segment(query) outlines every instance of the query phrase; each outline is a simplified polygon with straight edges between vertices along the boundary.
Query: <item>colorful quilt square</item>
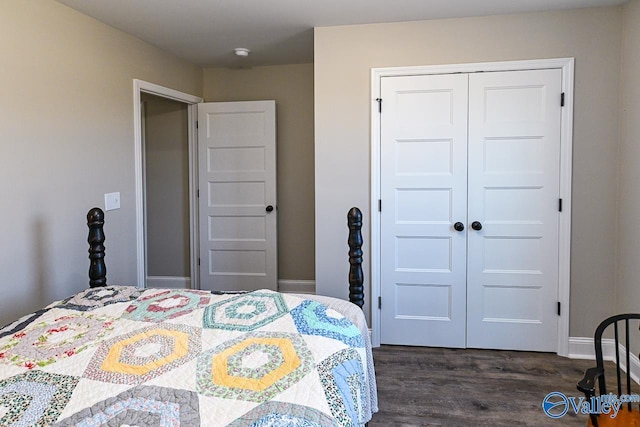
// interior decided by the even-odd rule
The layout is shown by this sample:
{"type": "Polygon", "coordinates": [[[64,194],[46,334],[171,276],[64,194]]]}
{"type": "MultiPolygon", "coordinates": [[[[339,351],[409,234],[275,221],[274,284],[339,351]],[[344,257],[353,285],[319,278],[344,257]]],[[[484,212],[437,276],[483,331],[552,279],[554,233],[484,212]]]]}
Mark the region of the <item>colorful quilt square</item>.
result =
{"type": "Polygon", "coordinates": [[[197,309],[205,306],[209,303],[211,296],[209,292],[194,290],[165,290],[148,295],[145,295],[139,298],[128,307],[123,314],[121,318],[139,321],[152,322],[161,322],[169,319],[173,319],[187,314],[197,309]]]}
{"type": "Polygon", "coordinates": [[[0,331],[0,339],[6,336],[14,334],[23,330],[28,326],[50,310],[50,308],[44,308],[21,318],[21,319],[3,327],[0,331]]]}
{"type": "Polygon", "coordinates": [[[180,426],[196,426],[201,425],[199,413],[199,401],[196,393],[190,391],[156,386],[137,386],[118,395],[100,402],[73,415],[59,422],[56,426],[69,426],[84,427],[108,425],[119,426],[129,425],[134,426],[157,427],[180,426]]]}
{"type": "Polygon", "coordinates": [[[48,365],[55,362],[61,358],[70,357],[82,351],[100,341],[107,333],[113,329],[113,319],[82,314],[59,317],[52,322],[42,322],[12,335],[7,344],[0,348],[0,362],[13,364],[31,369],[48,365]]]}
{"type": "Polygon", "coordinates": [[[340,341],[351,347],[364,347],[364,340],[358,327],[353,324],[350,320],[344,317],[339,318],[330,316],[327,312],[328,307],[315,301],[307,300],[291,310],[291,315],[298,330],[303,334],[321,336],[335,339],[340,341]]]}
{"type": "Polygon", "coordinates": [[[246,426],[257,427],[336,427],[337,425],[329,416],[316,409],[306,406],[283,402],[270,401],[258,406],[241,417],[231,423],[226,427],[244,427],[246,426]]]}
{"type": "Polygon", "coordinates": [[[51,425],[58,417],[68,402],[79,379],[75,377],[48,373],[35,370],[14,376],[0,382],[0,422],[1,426],[42,426],[51,425]]]}
{"type": "Polygon", "coordinates": [[[366,411],[363,405],[363,399],[366,392],[362,360],[355,349],[350,348],[339,351],[318,364],[318,370],[323,388],[333,415],[340,425],[360,425],[365,422],[366,411]]]}
{"type": "Polygon", "coordinates": [[[258,292],[252,292],[250,293],[237,296],[212,304],[205,309],[203,317],[203,327],[211,329],[219,329],[243,331],[252,331],[261,327],[283,316],[289,312],[287,306],[281,295],[276,293],[258,292]]]}
{"type": "Polygon", "coordinates": [[[228,342],[199,356],[197,363],[197,389],[201,394],[216,397],[245,400],[261,403],[294,385],[314,368],[313,358],[304,341],[299,335],[286,333],[253,332],[228,342]]]}
{"type": "Polygon", "coordinates": [[[200,329],[184,325],[178,325],[163,323],[155,326],[148,327],[104,341],[96,350],[83,375],[86,378],[109,383],[137,385],[157,377],[187,362],[197,356],[201,351],[200,329]]]}
{"type": "Polygon", "coordinates": [[[70,309],[81,311],[89,311],[116,303],[127,302],[134,300],[140,295],[141,290],[131,286],[111,286],[105,287],[91,288],[83,291],[61,302],[55,307],[59,308],[70,309]]]}

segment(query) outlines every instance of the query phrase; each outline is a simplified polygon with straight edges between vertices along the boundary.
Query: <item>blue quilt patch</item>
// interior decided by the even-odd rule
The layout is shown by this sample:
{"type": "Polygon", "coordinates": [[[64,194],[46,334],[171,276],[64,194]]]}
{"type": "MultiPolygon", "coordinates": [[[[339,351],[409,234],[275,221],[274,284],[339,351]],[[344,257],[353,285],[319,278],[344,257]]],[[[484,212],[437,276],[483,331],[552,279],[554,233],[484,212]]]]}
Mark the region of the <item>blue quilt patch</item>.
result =
{"type": "Polygon", "coordinates": [[[364,341],[359,329],[348,319],[344,317],[339,318],[330,316],[327,312],[328,307],[315,301],[306,300],[296,307],[290,312],[292,317],[299,332],[303,334],[321,336],[338,340],[352,347],[364,347],[364,341]]]}

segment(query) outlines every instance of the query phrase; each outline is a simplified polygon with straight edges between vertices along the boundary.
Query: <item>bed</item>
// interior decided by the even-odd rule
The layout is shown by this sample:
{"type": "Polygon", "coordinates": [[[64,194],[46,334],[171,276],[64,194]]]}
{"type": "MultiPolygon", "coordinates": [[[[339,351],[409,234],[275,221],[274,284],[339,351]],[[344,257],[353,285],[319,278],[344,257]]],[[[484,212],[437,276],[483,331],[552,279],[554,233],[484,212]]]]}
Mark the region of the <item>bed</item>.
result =
{"type": "Polygon", "coordinates": [[[104,259],[104,213],[95,207],[88,215],[91,266],[89,272],[91,287],[28,315],[0,329],[0,425],[15,426],[199,426],[356,426],[366,424],[377,410],[377,393],[367,324],[361,309],[363,301],[362,289],[361,214],[353,209],[349,214],[350,301],[312,295],[287,294],[264,290],[242,293],[215,293],[199,290],[177,289],[141,289],[129,286],[107,286],[104,259]]]}

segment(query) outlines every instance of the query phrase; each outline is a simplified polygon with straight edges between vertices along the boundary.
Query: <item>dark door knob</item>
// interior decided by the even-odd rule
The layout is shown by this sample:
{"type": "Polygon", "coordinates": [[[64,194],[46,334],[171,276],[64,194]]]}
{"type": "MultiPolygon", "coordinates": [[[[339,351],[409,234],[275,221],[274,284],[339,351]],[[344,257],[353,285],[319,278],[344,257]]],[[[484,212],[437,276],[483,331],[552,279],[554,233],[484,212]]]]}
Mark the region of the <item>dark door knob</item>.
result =
{"type": "Polygon", "coordinates": [[[266,212],[272,212],[274,209],[275,208],[271,205],[268,205],[266,208],[266,212]]]}
{"type": "Polygon", "coordinates": [[[478,221],[473,221],[471,225],[472,229],[478,231],[482,229],[482,224],[478,221]]]}
{"type": "Polygon", "coordinates": [[[454,227],[455,230],[460,232],[464,230],[464,224],[461,222],[456,222],[453,227],[454,227]]]}

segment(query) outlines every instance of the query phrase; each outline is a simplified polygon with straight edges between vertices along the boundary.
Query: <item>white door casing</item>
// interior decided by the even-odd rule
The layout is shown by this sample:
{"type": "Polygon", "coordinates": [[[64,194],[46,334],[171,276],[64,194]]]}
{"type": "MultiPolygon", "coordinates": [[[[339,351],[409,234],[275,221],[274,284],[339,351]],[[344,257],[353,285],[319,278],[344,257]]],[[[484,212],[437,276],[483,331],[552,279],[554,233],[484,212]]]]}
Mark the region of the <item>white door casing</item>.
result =
{"type": "Polygon", "coordinates": [[[561,138],[561,113],[559,101],[563,75],[560,69],[553,70],[440,76],[381,77],[379,83],[385,112],[380,119],[380,193],[384,206],[380,218],[380,293],[382,300],[380,336],[384,343],[464,347],[465,327],[453,327],[461,318],[466,327],[466,346],[473,347],[550,351],[558,350],[556,302],[561,299],[558,292],[559,215],[558,211],[561,138]],[[448,91],[439,85],[446,79],[458,79],[464,92],[469,78],[468,222],[465,218],[467,213],[466,194],[460,196],[458,189],[466,189],[466,162],[466,106],[457,109],[446,103],[448,91]],[[454,138],[445,138],[436,124],[461,123],[464,117],[464,133],[454,138]],[[467,298],[460,295],[452,280],[467,282],[467,298]],[[468,235],[468,258],[455,246],[458,240],[466,241],[468,235]],[[455,141],[450,150],[433,151],[436,144],[446,145],[446,141],[455,141]],[[468,271],[468,280],[462,279],[455,257],[463,258],[462,276],[468,271]],[[442,102],[434,110],[425,99],[439,97],[442,102]],[[453,223],[462,220],[464,231],[453,230],[453,223]],[[478,231],[469,228],[477,219],[484,227],[478,231]],[[468,321],[457,311],[467,305],[468,321]],[[440,225],[439,234],[432,231],[436,224],[440,225]],[[427,224],[433,229],[424,231],[427,224]]]}
{"type": "Polygon", "coordinates": [[[133,82],[134,140],[136,223],[137,287],[145,287],[147,274],[146,263],[145,232],[144,218],[145,214],[144,201],[144,155],[142,135],[141,93],[147,93],[184,103],[187,105],[189,127],[188,131],[189,147],[189,196],[190,218],[190,236],[191,270],[190,284],[191,288],[199,288],[198,275],[194,273],[198,270],[197,263],[197,257],[193,255],[198,253],[197,218],[197,157],[197,131],[196,127],[197,115],[197,104],[202,102],[202,98],[162,86],[140,80],[134,78],[133,82]]]}
{"type": "Polygon", "coordinates": [[[276,142],[275,101],[203,103],[198,105],[200,265],[200,288],[210,290],[234,290],[277,289],[277,219],[276,196],[276,142]]]}
{"type": "Polygon", "coordinates": [[[558,251],[561,90],[561,71],[557,69],[527,71],[478,73],[469,75],[468,223],[481,222],[482,230],[468,230],[467,289],[467,347],[557,352],[558,251]]]}
{"type": "Polygon", "coordinates": [[[466,225],[467,113],[468,75],[399,76],[382,78],[381,89],[385,112],[382,116],[381,137],[381,195],[384,205],[381,214],[381,273],[382,317],[381,340],[387,344],[424,345],[451,347],[465,347],[466,307],[466,231],[458,232],[453,230],[453,224],[458,221],[466,225]]]}

